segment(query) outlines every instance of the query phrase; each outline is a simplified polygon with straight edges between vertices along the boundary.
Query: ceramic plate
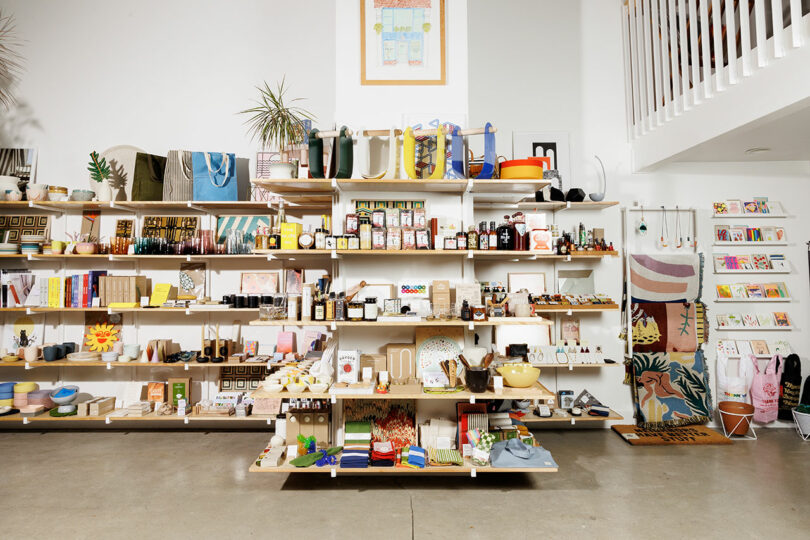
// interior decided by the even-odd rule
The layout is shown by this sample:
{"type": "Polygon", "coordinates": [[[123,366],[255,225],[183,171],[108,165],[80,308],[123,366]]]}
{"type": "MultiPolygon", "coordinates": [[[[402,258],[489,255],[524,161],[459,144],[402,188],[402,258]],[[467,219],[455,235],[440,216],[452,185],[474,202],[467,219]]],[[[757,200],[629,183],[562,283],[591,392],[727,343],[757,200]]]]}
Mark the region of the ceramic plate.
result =
{"type": "MultiPolygon", "coordinates": [[[[420,375],[423,371],[436,372],[443,372],[440,363],[443,361],[456,358],[462,352],[459,346],[454,339],[443,336],[433,336],[424,341],[420,346],[416,355],[420,375]]],[[[457,371],[460,376],[463,366],[459,361],[457,371]]]]}
{"type": "MultiPolygon", "coordinates": [[[[138,152],[146,153],[145,151],[137,147],[129,145],[119,145],[104,150],[100,155],[105,158],[112,171],[111,183],[116,200],[131,200],[132,186],[136,156],[138,152]]],[[[90,189],[96,189],[99,185],[88,177],[90,189]]]]}

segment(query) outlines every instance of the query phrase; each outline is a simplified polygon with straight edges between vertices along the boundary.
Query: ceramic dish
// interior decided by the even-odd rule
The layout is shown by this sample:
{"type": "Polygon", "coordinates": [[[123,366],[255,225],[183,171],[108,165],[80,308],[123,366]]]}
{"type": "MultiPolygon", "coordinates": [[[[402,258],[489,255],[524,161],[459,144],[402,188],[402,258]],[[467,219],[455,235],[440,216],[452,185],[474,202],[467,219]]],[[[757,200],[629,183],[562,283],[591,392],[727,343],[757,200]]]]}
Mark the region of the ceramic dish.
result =
{"type": "Polygon", "coordinates": [[[2,357],[2,361],[8,363],[12,363],[20,361],[20,357],[16,355],[6,355],[2,357]]]}
{"type": "Polygon", "coordinates": [[[62,405],[70,403],[77,397],[78,387],[74,385],[65,386],[56,388],[50,393],[50,398],[56,405],[62,405]],[[55,395],[59,393],[64,394],[59,396],[55,395]]]}
{"type": "Polygon", "coordinates": [[[528,363],[520,363],[518,364],[508,364],[497,368],[496,370],[500,375],[504,377],[504,381],[507,386],[518,388],[526,388],[532,386],[537,380],[540,373],[540,369],[528,363]]]}
{"type": "Polygon", "coordinates": [[[286,387],[289,392],[295,393],[299,393],[303,392],[306,388],[307,387],[303,384],[299,383],[290,383],[286,385],[286,387]]]}
{"type": "Polygon", "coordinates": [[[5,406],[0,406],[0,415],[3,414],[8,413],[12,408],[12,407],[8,405],[3,405],[5,406]]]}
{"type": "Polygon", "coordinates": [[[101,360],[105,362],[109,362],[116,361],[120,354],[114,351],[108,351],[110,352],[105,352],[101,353],[101,360]]]}
{"type": "Polygon", "coordinates": [[[71,353],[67,355],[67,360],[74,362],[80,362],[99,361],[101,357],[100,353],[92,352],[79,352],[75,353],[71,353]]]}
{"type": "MultiPolygon", "coordinates": [[[[428,372],[442,373],[441,362],[451,359],[457,358],[461,351],[460,347],[454,340],[444,336],[434,336],[427,339],[420,345],[416,355],[419,373],[428,372]]],[[[463,369],[463,364],[458,362],[457,374],[460,375],[463,369]]]]}
{"type": "Polygon", "coordinates": [[[57,410],[58,413],[63,414],[68,414],[76,411],[77,406],[72,404],[66,404],[64,405],[60,405],[57,410]]]}
{"type": "Polygon", "coordinates": [[[82,201],[84,202],[91,201],[95,195],[95,192],[88,190],[80,190],[74,189],[71,195],[71,200],[76,201],[82,201]]]}
{"type": "Polygon", "coordinates": [[[83,255],[94,254],[96,251],[96,244],[88,242],[81,242],[76,245],[76,253],[83,255]]]}
{"type": "Polygon", "coordinates": [[[527,159],[520,159],[516,160],[511,160],[500,162],[500,179],[543,179],[543,168],[542,163],[537,160],[527,159]]]}
{"type": "Polygon", "coordinates": [[[263,384],[263,386],[264,390],[271,393],[275,393],[280,392],[282,391],[284,387],[279,383],[275,383],[271,384],[263,384]]]}
{"type": "Polygon", "coordinates": [[[38,385],[34,382],[26,381],[28,382],[22,382],[14,384],[13,390],[15,394],[26,394],[33,391],[38,390],[38,385]]]}
{"type": "Polygon", "coordinates": [[[311,392],[318,393],[322,393],[326,392],[329,387],[329,385],[328,384],[320,383],[309,384],[309,389],[311,392]]]}
{"type": "Polygon", "coordinates": [[[41,234],[22,234],[20,237],[20,241],[24,243],[27,242],[43,242],[46,240],[45,235],[41,234]]]}

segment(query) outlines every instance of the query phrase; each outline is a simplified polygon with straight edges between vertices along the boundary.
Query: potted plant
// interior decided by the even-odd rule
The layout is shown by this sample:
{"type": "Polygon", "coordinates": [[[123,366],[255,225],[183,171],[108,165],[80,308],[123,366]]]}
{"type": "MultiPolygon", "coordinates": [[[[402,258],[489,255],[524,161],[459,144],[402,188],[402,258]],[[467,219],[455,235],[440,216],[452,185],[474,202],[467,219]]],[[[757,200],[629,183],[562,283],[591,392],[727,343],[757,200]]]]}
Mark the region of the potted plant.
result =
{"type": "Polygon", "coordinates": [[[273,162],[270,167],[270,177],[278,179],[283,178],[294,178],[294,165],[290,163],[290,154],[293,146],[304,142],[307,136],[303,122],[305,119],[314,120],[312,114],[301,108],[287,104],[302,100],[304,98],[294,98],[285,103],[284,97],[287,91],[284,77],[277,86],[275,91],[265,82],[263,87],[256,87],[260,94],[257,106],[241,111],[240,114],[248,114],[253,115],[245,122],[249,127],[249,132],[253,139],[257,139],[261,142],[263,150],[274,149],[279,152],[281,162],[273,162]]]}
{"type": "Polygon", "coordinates": [[[112,200],[112,191],[108,181],[111,176],[111,168],[107,163],[105,158],[99,156],[97,152],[94,151],[90,153],[91,160],[88,165],[88,170],[92,179],[100,184],[99,188],[96,190],[97,200],[106,202],[112,200]]]}

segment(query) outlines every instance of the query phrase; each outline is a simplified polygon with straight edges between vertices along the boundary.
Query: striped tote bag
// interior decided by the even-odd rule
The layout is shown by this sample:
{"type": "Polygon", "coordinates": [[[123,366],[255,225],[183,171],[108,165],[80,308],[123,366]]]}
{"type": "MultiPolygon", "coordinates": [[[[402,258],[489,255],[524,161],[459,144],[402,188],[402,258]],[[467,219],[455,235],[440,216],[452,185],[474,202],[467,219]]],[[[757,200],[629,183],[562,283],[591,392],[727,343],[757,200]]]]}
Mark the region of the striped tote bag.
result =
{"type": "Polygon", "coordinates": [[[192,200],[193,194],[193,178],[192,155],[191,151],[179,150],[169,150],[167,157],[163,187],[163,201],[188,201],[192,200]]]}

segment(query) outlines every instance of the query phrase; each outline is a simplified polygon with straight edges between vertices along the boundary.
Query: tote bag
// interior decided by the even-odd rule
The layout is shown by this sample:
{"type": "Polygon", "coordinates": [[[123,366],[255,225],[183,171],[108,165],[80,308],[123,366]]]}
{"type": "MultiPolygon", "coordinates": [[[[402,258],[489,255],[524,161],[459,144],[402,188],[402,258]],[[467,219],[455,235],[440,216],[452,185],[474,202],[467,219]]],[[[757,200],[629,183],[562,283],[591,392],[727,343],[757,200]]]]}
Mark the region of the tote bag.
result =
{"type": "Polygon", "coordinates": [[[792,409],[798,406],[802,380],[801,371],[801,364],[799,356],[795,354],[789,354],[784,361],[784,367],[780,385],[778,412],[778,417],[780,420],[793,421],[792,409]]]}
{"type": "Polygon", "coordinates": [[[192,152],[181,150],[170,150],[167,156],[163,187],[163,201],[188,201],[192,200],[193,194],[193,177],[192,152]]]}
{"type": "Polygon", "coordinates": [[[197,201],[235,201],[239,200],[238,188],[236,174],[236,162],[235,155],[230,153],[194,152],[192,156],[193,172],[193,199],[197,201]]]}
{"type": "Polygon", "coordinates": [[[163,196],[164,182],[164,175],[166,164],[166,158],[162,156],[140,153],[136,153],[135,165],[133,175],[133,182],[131,199],[134,201],[161,201],[163,196]]]}
{"type": "Polygon", "coordinates": [[[755,408],[754,420],[763,423],[769,423],[775,421],[778,415],[779,388],[782,370],[784,364],[780,355],[774,355],[768,363],[764,371],[760,371],[755,355],[750,355],[751,361],[754,368],[754,375],[751,390],[752,403],[755,408]]]}
{"type": "Polygon", "coordinates": [[[718,353],[717,360],[718,401],[733,401],[745,403],[751,403],[750,390],[754,372],[754,367],[751,362],[747,362],[741,359],[738,363],[737,374],[728,375],[728,356],[718,353]]]}

